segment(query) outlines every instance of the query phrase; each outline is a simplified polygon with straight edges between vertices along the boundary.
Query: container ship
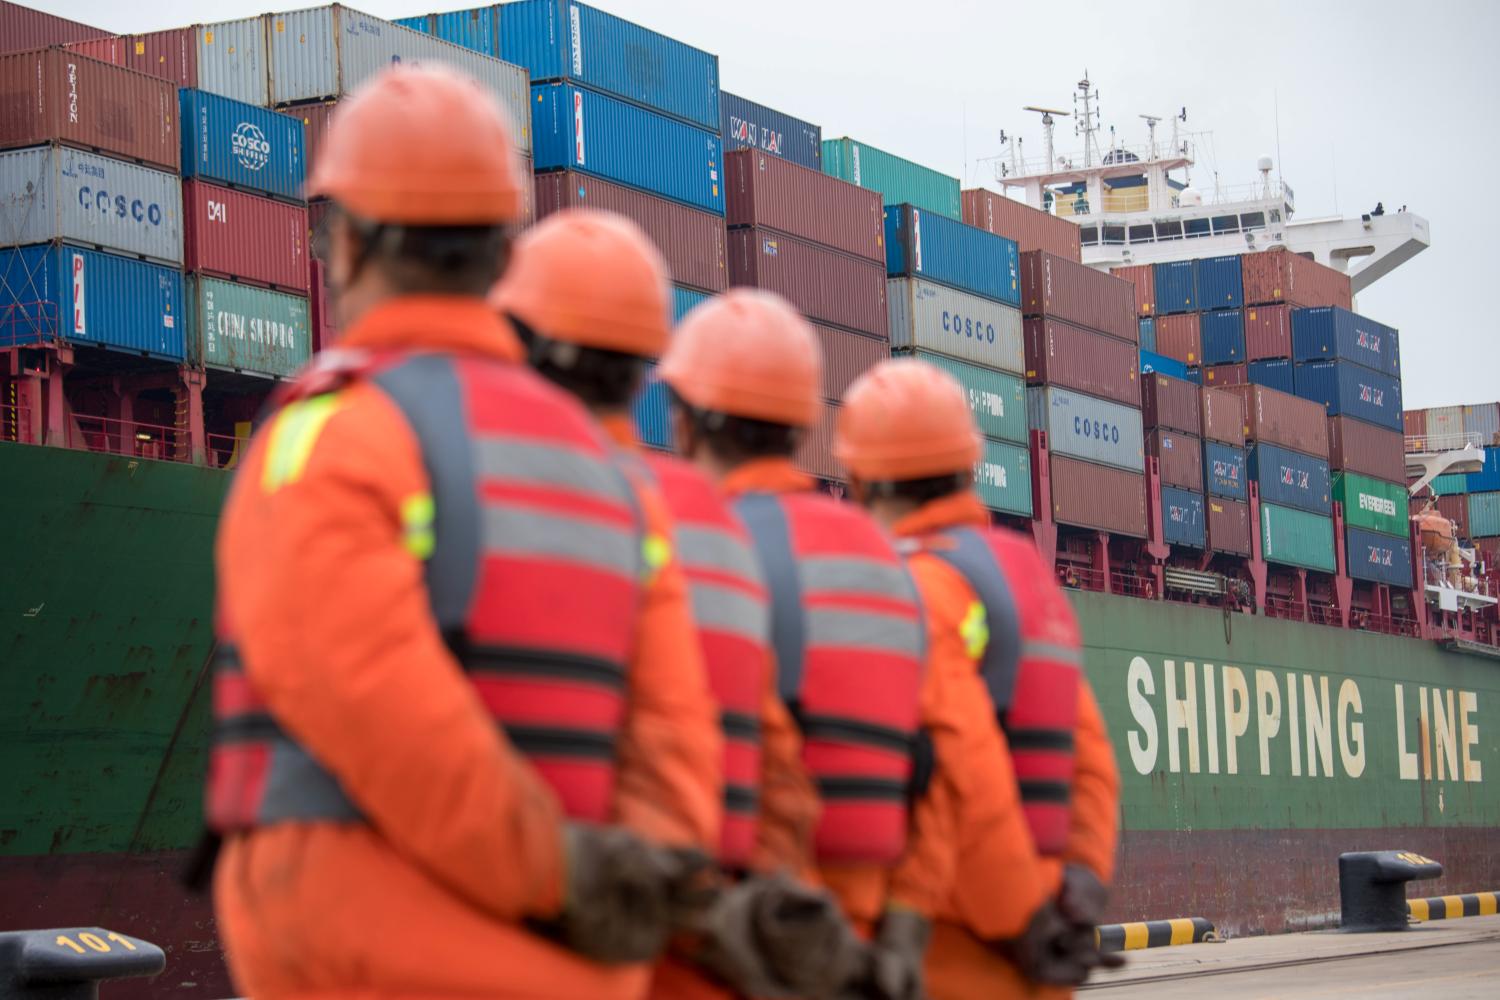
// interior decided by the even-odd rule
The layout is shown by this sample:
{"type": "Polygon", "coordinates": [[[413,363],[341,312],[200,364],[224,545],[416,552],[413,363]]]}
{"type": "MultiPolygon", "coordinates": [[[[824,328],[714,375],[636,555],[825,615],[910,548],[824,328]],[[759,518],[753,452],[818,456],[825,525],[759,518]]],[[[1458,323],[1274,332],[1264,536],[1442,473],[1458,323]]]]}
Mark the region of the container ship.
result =
{"type": "MultiPolygon", "coordinates": [[[[1032,535],[1072,597],[1084,630],[1087,671],[1107,717],[1123,778],[1122,838],[1113,919],[1203,916],[1231,935],[1320,927],[1337,920],[1336,855],[1347,850],[1406,848],[1443,861],[1442,893],[1500,887],[1500,795],[1484,790],[1500,777],[1500,626],[1494,597],[1500,544],[1500,411],[1494,403],[1402,412],[1399,332],[1357,312],[1355,295],[1429,244],[1426,221],[1405,211],[1299,222],[1291,189],[1262,160],[1259,184],[1196,190],[1186,115],[1147,119],[1143,146],[1102,145],[1092,84],[1080,82],[1074,110],[1085,150],[1059,156],[1051,138],[1060,110],[1040,108],[1045,156],[1030,159],[1017,138],[995,162],[996,188],[965,190],[959,179],[719,88],[716,55],[579,2],[528,0],[388,21],[336,5],[123,37],[5,2],[0,7],[0,504],[5,530],[0,610],[0,928],[103,923],[161,943],[169,969],[137,996],[223,996],[229,991],[208,902],[181,889],[175,876],[201,828],[200,792],[210,731],[212,540],[225,489],[270,390],[334,337],[323,274],[307,248],[326,206],[302,200],[302,181],[340,99],[391,61],[446,61],[477,77],[509,109],[535,182],[532,217],[586,204],[631,216],[658,242],[673,271],[678,314],[736,284],[774,289],[814,323],[826,353],[826,416],[797,457],[836,496],[842,474],[828,452],[837,400],[856,375],[893,352],[921,355],[959,378],[987,440],[975,481],[996,521],[1032,535]]],[[[635,406],[642,438],[671,447],[664,389],[649,378],[635,406]]]]}

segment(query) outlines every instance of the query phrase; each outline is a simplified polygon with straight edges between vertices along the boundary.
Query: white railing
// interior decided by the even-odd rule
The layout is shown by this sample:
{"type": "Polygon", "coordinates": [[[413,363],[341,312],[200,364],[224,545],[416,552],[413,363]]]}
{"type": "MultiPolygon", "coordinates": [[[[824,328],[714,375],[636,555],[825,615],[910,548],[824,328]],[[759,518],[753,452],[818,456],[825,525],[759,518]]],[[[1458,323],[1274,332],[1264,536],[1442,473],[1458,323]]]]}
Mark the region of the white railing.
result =
{"type": "Polygon", "coordinates": [[[1422,452],[1436,452],[1462,449],[1469,445],[1479,448],[1492,447],[1500,443],[1500,434],[1486,434],[1482,432],[1452,432],[1439,434],[1405,435],[1405,449],[1407,453],[1422,452]]]}

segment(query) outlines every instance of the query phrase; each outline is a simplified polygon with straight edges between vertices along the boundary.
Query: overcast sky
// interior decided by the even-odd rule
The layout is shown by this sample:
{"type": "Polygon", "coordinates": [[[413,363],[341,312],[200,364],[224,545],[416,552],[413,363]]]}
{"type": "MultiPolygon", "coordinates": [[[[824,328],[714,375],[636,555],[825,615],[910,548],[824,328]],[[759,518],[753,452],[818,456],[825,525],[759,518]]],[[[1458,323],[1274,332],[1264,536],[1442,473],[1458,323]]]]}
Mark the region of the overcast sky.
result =
{"type": "MultiPolygon", "coordinates": [[[[826,137],[849,135],[962,177],[967,184],[993,183],[989,164],[976,161],[999,153],[998,130],[1023,135],[1029,154],[1041,154],[1040,126],[1023,104],[1071,108],[1073,88],[1086,68],[1100,90],[1104,126],[1115,125],[1123,143],[1145,142],[1141,113],[1168,115],[1187,105],[1190,128],[1214,133],[1200,149],[1194,186],[1212,188],[1214,169],[1226,185],[1253,182],[1257,156],[1277,154],[1286,180],[1296,191],[1298,218],[1358,214],[1383,201],[1388,211],[1405,204],[1430,221],[1433,246],[1359,296],[1358,311],[1401,329],[1406,407],[1411,408],[1500,399],[1500,279],[1487,227],[1489,173],[1500,160],[1500,117],[1492,105],[1494,46],[1500,35],[1500,4],[1480,0],[1309,0],[1253,3],[1076,1],[1066,5],[921,0],[915,3],[776,0],[734,3],[686,3],[681,0],[599,0],[603,8],[719,54],[724,88],[821,124],[826,137]]],[[[34,6],[123,33],[246,16],[266,9],[254,0],[156,0],[138,5],[111,0],[25,0],[34,6]]],[[[420,0],[364,0],[358,8],[379,16],[399,17],[432,9],[420,0]]],[[[1059,128],[1059,153],[1074,146],[1071,129],[1059,128]]]]}

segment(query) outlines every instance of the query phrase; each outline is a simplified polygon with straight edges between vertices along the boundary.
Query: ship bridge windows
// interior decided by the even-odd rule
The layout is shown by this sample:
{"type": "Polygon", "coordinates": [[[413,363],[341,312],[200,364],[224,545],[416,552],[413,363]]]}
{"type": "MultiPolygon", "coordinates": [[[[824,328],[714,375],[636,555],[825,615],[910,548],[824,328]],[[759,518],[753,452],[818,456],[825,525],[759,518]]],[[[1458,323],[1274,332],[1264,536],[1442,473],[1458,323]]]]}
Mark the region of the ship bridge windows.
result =
{"type": "Polygon", "coordinates": [[[1170,240],[1183,238],[1183,228],[1181,220],[1177,219],[1159,221],[1155,223],[1156,234],[1157,240],[1170,240]]]}
{"type": "Polygon", "coordinates": [[[1126,241],[1126,234],[1124,225],[1104,225],[1102,228],[1102,242],[1106,245],[1123,245],[1126,241]]]}
{"type": "Polygon", "coordinates": [[[1129,228],[1129,241],[1132,243],[1138,243],[1153,242],[1155,238],[1154,228],[1150,223],[1141,225],[1131,225],[1129,228]]]}
{"type": "Polygon", "coordinates": [[[1246,230],[1263,228],[1266,226],[1265,213],[1261,212],[1245,213],[1240,218],[1242,228],[1246,230]]]}
{"type": "Polygon", "coordinates": [[[1186,238],[1197,238],[1211,235],[1211,227],[1210,218],[1190,218],[1183,220],[1186,238]]]}
{"type": "Polygon", "coordinates": [[[1099,228],[1096,226],[1083,226],[1080,231],[1080,240],[1083,245],[1094,246],[1099,244],[1099,228]]]}
{"type": "Polygon", "coordinates": [[[1217,234],[1226,233],[1234,233],[1240,231],[1240,218],[1236,215],[1214,217],[1211,221],[1213,233],[1217,234]]]}

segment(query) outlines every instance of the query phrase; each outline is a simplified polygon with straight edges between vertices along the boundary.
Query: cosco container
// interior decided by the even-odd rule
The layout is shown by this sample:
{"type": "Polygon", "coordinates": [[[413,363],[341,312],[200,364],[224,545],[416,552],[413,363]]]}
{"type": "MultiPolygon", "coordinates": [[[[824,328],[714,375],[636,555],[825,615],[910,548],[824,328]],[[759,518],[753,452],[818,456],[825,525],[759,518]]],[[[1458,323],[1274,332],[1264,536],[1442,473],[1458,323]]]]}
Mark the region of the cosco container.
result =
{"type": "Polygon", "coordinates": [[[726,219],[728,226],[759,226],[881,263],[885,262],[883,208],[878,195],[798,164],[747,148],[729,153],[725,156],[725,197],[726,219]]]}
{"type": "Polygon", "coordinates": [[[986,439],[983,446],[983,453],[974,470],[975,487],[985,507],[1005,513],[1028,517],[1032,514],[1033,504],[1029,453],[1026,446],[986,439]]]}
{"type": "Polygon", "coordinates": [[[1400,380],[1345,361],[1325,361],[1296,365],[1294,380],[1296,394],[1302,398],[1316,401],[1324,406],[1329,416],[1346,415],[1398,431],[1402,428],[1401,384],[1400,380]]]}
{"type": "Polygon", "coordinates": [[[1136,537],[1146,537],[1147,517],[1144,475],[1053,454],[1050,458],[1049,478],[1053,520],[1058,523],[1136,537]]]}
{"type": "MultiPolygon", "coordinates": [[[[821,172],[822,127],[736,95],[721,91],[720,101],[721,115],[720,119],[721,135],[726,153],[732,149],[748,148],[781,158],[821,172]]],[[[876,205],[882,204],[879,194],[875,194],[876,205]]]]}
{"type": "Polygon", "coordinates": [[[1205,387],[1201,391],[1201,433],[1205,440],[1216,441],[1242,447],[1245,441],[1245,401],[1242,396],[1205,387]]]}
{"type": "Polygon", "coordinates": [[[176,88],[164,81],[60,49],[0,55],[0,94],[6,95],[0,118],[0,150],[55,142],[100,152],[177,172],[180,157],[179,114],[176,88]]]}
{"type": "Polygon", "coordinates": [[[1195,260],[1196,301],[1197,308],[1206,312],[1223,309],[1239,309],[1244,303],[1240,260],[1238,254],[1195,260]]]}
{"type": "Polygon", "coordinates": [[[886,268],[889,275],[922,277],[1014,306],[1020,305],[1017,243],[909,204],[886,204],[885,211],[886,268]]]}
{"type": "Polygon", "coordinates": [[[1349,275],[1280,248],[1245,254],[1240,257],[1246,302],[1253,305],[1285,303],[1302,307],[1336,306],[1346,309],[1352,308],[1352,291],[1349,275]]]}
{"type": "Polygon", "coordinates": [[[1159,315],[1155,318],[1156,352],[1175,359],[1189,366],[1197,366],[1202,362],[1200,327],[1200,316],[1196,313],[1159,315]]]}
{"type": "Polygon", "coordinates": [[[1395,329],[1346,310],[1332,307],[1292,310],[1292,323],[1294,358],[1297,362],[1340,360],[1351,362],[1391,376],[1399,376],[1400,371],[1398,334],[1395,329]]]}
{"type": "Polygon", "coordinates": [[[905,277],[887,279],[890,344],[892,348],[931,351],[1007,372],[1023,372],[1025,364],[1021,314],[1015,308],[920,278],[905,277]]]}
{"type": "Polygon", "coordinates": [[[177,269],[67,245],[47,244],[0,250],[0,315],[7,317],[0,329],[0,345],[9,346],[62,342],[111,348],[179,361],[184,359],[184,329],[182,275],[177,269]]]}
{"type": "Polygon", "coordinates": [[[1074,223],[1034,208],[1024,203],[984,189],[972,189],[961,192],[962,222],[993,234],[1015,240],[1021,252],[1043,251],[1073,262],[1081,261],[1080,230],[1074,223]]]}
{"type": "Polygon", "coordinates": [[[1466,474],[1466,490],[1471,493],[1500,491],[1500,447],[1486,447],[1485,452],[1485,459],[1480,471],[1466,474]]]}
{"type": "Polygon", "coordinates": [[[312,353],[309,299],[216,279],[188,276],[185,283],[187,306],[185,311],[188,362],[213,368],[288,377],[308,361],[312,353]]]}
{"type": "Polygon", "coordinates": [[[533,87],[532,125],[535,138],[535,170],[573,169],[666,197],[721,215],[724,210],[720,140],[717,134],[667,117],[629,103],[565,84],[540,84],[533,87]]]}
{"type": "Polygon", "coordinates": [[[183,182],[185,270],[307,294],[310,273],[307,241],[309,233],[306,208],[197,181],[183,182]]]}
{"type": "Polygon", "coordinates": [[[1159,428],[1149,432],[1146,437],[1147,454],[1158,459],[1161,483],[1199,493],[1204,492],[1203,480],[1204,464],[1202,442],[1196,436],[1159,428]]]}
{"type": "Polygon", "coordinates": [[[1205,547],[1206,535],[1205,506],[1203,494],[1164,485],[1160,492],[1160,498],[1164,540],[1170,544],[1201,549],[1205,547]]]}
{"type": "Polygon", "coordinates": [[[1250,555],[1252,539],[1248,503],[1210,496],[1205,499],[1206,517],[1206,539],[1208,547],[1211,551],[1242,555],[1250,555]]]}
{"type": "Polygon", "coordinates": [[[1336,568],[1331,517],[1262,502],[1260,506],[1262,556],[1267,562],[1316,570],[1331,573],[1336,568]]]}
{"type": "Polygon", "coordinates": [[[1400,483],[1385,482],[1352,472],[1344,472],[1333,475],[1332,497],[1343,505],[1345,524],[1382,533],[1405,536],[1409,533],[1408,504],[1409,495],[1405,486],[1400,483]]]}
{"type": "Polygon", "coordinates": [[[693,308],[712,297],[710,293],[676,284],[672,287],[673,305],[673,321],[674,325],[682,320],[685,315],[693,308]]]}
{"type": "Polygon", "coordinates": [[[1269,443],[1259,442],[1250,449],[1248,471],[1251,480],[1257,483],[1262,501],[1322,514],[1331,514],[1331,490],[1329,465],[1326,461],[1269,443]]]}
{"type": "Polygon", "coordinates": [[[922,350],[914,351],[914,356],[950,373],[963,387],[972,414],[980,433],[990,438],[1011,442],[1026,443],[1028,439],[1028,423],[1025,386],[1020,377],[922,350]]]}
{"type": "Polygon", "coordinates": [[[1209,495],[1241,500],[1248,500],[1248,487],[1247,454],[1245,448],[1207,440],[1203,445],[1204,455],[1204,476],[1206,491],[1209,495]]]}
{"type": "Polygon", "coordinates": [[[1137,407],[1141,401],[1141,383],[1138,376],[1139,354],[1131,343],[1055,320],[1028,317],[1022,322],[1026,357],[1026,376],[1028,383],[1057,385],[1137,407]]]}
{"type": "Polygon", "coordinates": [[[1235,364],[1244,361],[1246,357],[1244,314],[1237,308],[1203,313],[1200,318],[1200,331],[1202,351],[1202,364],[1210,366],[1235,364]]]}
{"type": "Polygon", "coordinates": [[[1250,361],[1291,357],[1292,351],[1290,307],[1286,305],[1247,306],[1243,311],[1246,347],[1246,358],[1250,361]]]}
{"type": "Polygon", "coordinates": [[[1143,349],[1139,352],[1140,370],[1143,379],[1142,386],[1146,375],[1156,373],[1187,381],[1188,375],[1188,366],[1174,358],[1172,358],[1143,349]]]}
{"type": "Polygon", "coordinates": [[[1330,446],[1330,464],[1333,469],[1359,473],[1388,481],[1401,482],[1405,481],[1405,462],[1402,433],[1364,422],[1351,417],[1337,416],[1328,419],[1330,446]]]}
{"type": "Polygon", "coordinates": [[[1155,264],[1153,278],[1157,315],[1197,312],[1198,308],[1196,293],[1196,274],[1195,261],[1185,260],[1155,264]]]}
{"type": "Polygon", "coordinates": [[[1052,453],[1135,472],[1144,471],[1144,445],[1140,410],[1057,387],[1029,387],[1027,391],[1028,424],[1031,428],[1047,432],[1049,449],[1052,453]]]}
{"type": "Polygon", "coordinates": [[[254,105],[269,105],[269,61],[266,36],[266,23],[262,15],[237,20],[191,26],[120,38],[121,65],[169,81],[179,87],[202,90],[254,105]]]}
{"type": "Polygon", "coordinates": [[[889,335],[885,277],[882,265],[766,230],[748,228],[731,230],[728,237],[730,285],[755,287],[777,292],[813,320],[885,338],[889,335]]]}
{"type": "Polygon", "coordinates": [[[839,401],[852,382],[865,372],[890,356],[890,347],[885,339],[813,323],[823,353],[823,394],[828,400],[839,401]]]}
{"type": "Polygon", "coordinates": [[[1328,430],[1326,417],[1321,407],[1306,400],[1259,385],[1225,386],[1219,391],[1232,392],[1245,402],[1245,436],[1247,440],[1276,444],[1312,456],[1326,459],[1328,455],[1328,430]]]}
{"type": "Polygon", "coordinates": [[[658,378],[656,365],[650,365],[643,383],[632,404],[632,414],[638,436],[644,445],[669,451],[674,446],[667,385],[658,378]]]}
{"type": "Polygon", "coordinates": [[[26,50],[74,43],[91,39],[107,38],[109,33],[104,30],[10,2],[2,2],[0,6],[0,51],[6,52],[26,50]]]}
{"type": "Polygon", "coordinates": [[[1412,585],[1413,563],[1410,538],[1406,536],[1399,537],[1370,531],[1351,525],[1345,529],[1347,573],[1351,578],[1386,584],[1407,589],[1412,585]]]}
{"type": "Polygon", "coordinates": [[[958,179],[846,137],[822,141],[821,169],[826,173],[865,188],[880,192],[885,205],[908,203],[953,220],[961,219],[960,184],[958,179]]]}
{"type": "Polygon", "coordinates": [[[1156,347],[1155,338],[1155,317],[1144,317],[1138,320],[1138,342],[1142,351],[1155,352],[1156,347]]]}
{"type": "Polygon", "coordinates": [[[1500,492],[1471,493],[1467,498],[1469,537],[1475,538],[1500,536],[1500,492]]]}
{"type": "Polygon", "coordinates": [[[842,471],[832,454],[832,446],[834,438],[838,407],[834,405],[825,405],[821,409],[817,420],[807,432],[794,457],[794,462],[797,468],[820,479],[833,480],[842,478],[842,471]]]}
{"type": "Polygon", "coordinates": [[[527,68],[533,81],[566,80],[660,112],[716,133],[721,129],[718,57],[599,9],[569,0],[521,0],[500,6],[500,57],[527,68]]]}
{"type": "Polygon", "coordinates": [[[1252,384],[1261,385],[1286,394],[1295,394],[1294,363],[1289,359],[1265,359],[1251,362],[1248,366],[1249,380],[1252,384]]]}
{"type": "Polygon", "coordinates": [[[1139,338],[1139,327],[1134,312],[1134,290],[1130,284],[1094,268],[1041,251],[1030,251],[1020,255],[1022,315],[1061,320],[1136,344],[1139,338]]]}
{"type": "Polygon", "coordinates": [[[1206,388],[1220,387],[1230,385],[1248,384],[1250,382],[1248,366],[1244,364],[1219,364],[1206,367],[1201,370],[1202,378],[1202,385],[1206,388]]]}
{"type": "Polygon", "coordinates": [[[413,30],[420,31],[494,58],[502,58],[499,34],[500,4],[397,19],[395,23],[413,30]]]}
{"type": "Polygon", "coordinates": [[[1142,380],[1141,398],[1143,406],[1144,425],[1151,428],[1162,427],[1199,436],[1202,429],[1199,398],[1201,389],[1190,382],[1161,373],[1156,373],[1142,380]]]}
{"type": "Polygon", "coordinates": [[[676,283],[709,291],[723,291],[728,285],[725,223],[720,215],[571,170],[539,174],[535,176],[536,212],[539,219],[566,208],[590,208],[617,213],[634,221],[659,248],[676,283]]]}
{"type": "Polygon", "coordinates": [[[1156,314],[1155,265],[1146,264],[1115,267],[1110,269],[1111,274],[1130,283],[1134,291],[1135,310],[1139,316],[1148,317],[1156,314]]]}
{"type": "Polygon", "coordinates": [[[307,165],[303,126],[292,117],[200,90],[185,89],[180,92],[183,145],[182,176],[216,182],[227,186],[301,202],[307,165]]]}

